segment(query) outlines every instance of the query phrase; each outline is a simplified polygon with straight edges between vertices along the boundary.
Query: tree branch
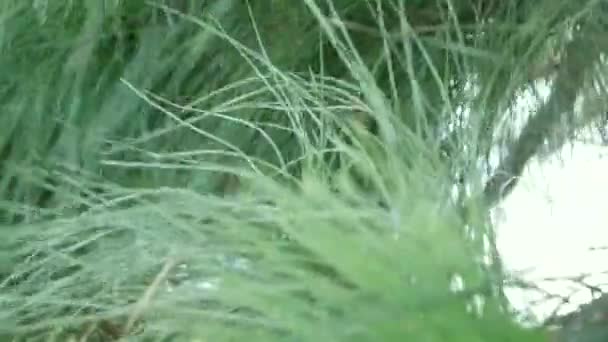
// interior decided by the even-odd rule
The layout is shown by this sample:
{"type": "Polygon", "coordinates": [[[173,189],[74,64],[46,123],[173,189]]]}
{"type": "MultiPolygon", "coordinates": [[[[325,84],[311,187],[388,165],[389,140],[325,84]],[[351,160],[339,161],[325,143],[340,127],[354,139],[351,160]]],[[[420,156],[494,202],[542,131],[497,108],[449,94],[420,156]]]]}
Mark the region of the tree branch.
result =
{"type": "MultiPolygon", "coordinates": [[[[484,192],[485,203],[490,207],[495,205],[513,190],[528,161],[537,153],[547,137],[562,124],[564,119],[574,111],[575,102],[580,91],[584,85],[586,75],[590,72],[600,55],[600,50],[592,46],[582,31],[565,47],[565,54],[560,66],[553,86],[553,90],[547,102],[539,109],[538,113],[530,118],[524,127],[519,137],[511,147],[492,176],[485,185],[484,192]]],[[[566,141],[559,141],[560,145],[566,141]]]]}
{"type": "MultiPolygon", "coordinates": [[[[487,208],[491,208],[508,195],[516,185],[528,161],[538,153],[546,138],[550,137],[552,132],[563,124],[563,120],[574,111],[575,102],[584,85],[586,76],[592,69],[600,55],[599,49],[595,49],[589,41],[585,39],[582,31],[566,46],[563,58],[558,69],[552,92],[548,100],[541,107],[536,114],[528,120],[517,140],[510,147],[506,155],[500,162],[498,167],[486,183],[482,194],[484,203],[487,208]]],[[[493,280],[497,286],[498,294],[503,301],[507,302],[504,291],[504,270],[496,242],[495,229],[491,229],[487,232],[490,245],[489,255],[492,261],[493,274],[499,278],[493,280]]],[[[565,139],[558,143],[563,144],[565,139]]]]}

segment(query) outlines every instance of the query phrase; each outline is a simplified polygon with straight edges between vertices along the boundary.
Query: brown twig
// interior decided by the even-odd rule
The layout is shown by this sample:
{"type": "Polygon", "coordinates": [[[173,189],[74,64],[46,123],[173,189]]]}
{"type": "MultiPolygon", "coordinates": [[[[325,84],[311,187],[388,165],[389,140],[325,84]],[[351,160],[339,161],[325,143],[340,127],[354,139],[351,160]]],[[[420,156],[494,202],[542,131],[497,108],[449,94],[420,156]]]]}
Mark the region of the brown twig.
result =
{"type": "Polygon", "coordinates": [[[123,329],[123,336],[128,335],[132,331],[135,324],[141,317],[146,309],[149,307],[153,297],[161,286],[162,282],[166,279],[169,273],[178,262],[173,258],[169,258],[165,263],[163,267],[146,290],[141,298],[135,305],[123,329]]]}

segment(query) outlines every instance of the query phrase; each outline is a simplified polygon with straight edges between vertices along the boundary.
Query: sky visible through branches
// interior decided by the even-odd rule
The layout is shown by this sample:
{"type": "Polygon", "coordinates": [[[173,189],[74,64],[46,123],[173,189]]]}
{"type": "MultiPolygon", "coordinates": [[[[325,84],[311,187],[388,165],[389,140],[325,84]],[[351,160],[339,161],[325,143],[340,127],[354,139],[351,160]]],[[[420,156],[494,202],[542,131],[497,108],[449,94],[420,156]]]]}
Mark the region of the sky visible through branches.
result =
{"type": "MultiPolygon", "coordinates": [[[[541,319],[550,316],[558,307],[561,312],[573,310],[579,305],[591,301],[594,289],[608,289],[608,269],[606,262],[608,255],[608,232],[605,225],[608,220],[608,214],[605,209],[605,195],[608,191],[608,148],[588,142],[578,142],[568,144],[547,158],[542,159],[536,158],[529,163],[514,191],[495,209],[493,215],[498,224],[498,244],[507,267],[525,280],[535,284],[539,288],[526,290],[510,290],[511,299],[517,308],[531,311],[541,319]],[[566,298],[572,301],[568,304],[562,301],[566,298]]],[[[522,117],[531,110],[532,95],[522,96],[518,107],[522,117]]],[[[547,96],[548,89],[541,86],[540,98],[547,96]]]]}

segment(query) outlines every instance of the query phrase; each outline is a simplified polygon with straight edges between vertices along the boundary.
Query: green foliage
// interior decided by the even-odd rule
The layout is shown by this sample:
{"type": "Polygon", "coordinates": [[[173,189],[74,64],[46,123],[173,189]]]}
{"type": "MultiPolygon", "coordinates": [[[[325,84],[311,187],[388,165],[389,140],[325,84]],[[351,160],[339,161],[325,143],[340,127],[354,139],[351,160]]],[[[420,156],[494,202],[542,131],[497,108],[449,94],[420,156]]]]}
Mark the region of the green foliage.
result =
{"type": "Polygon", "coordinates": [[[530,67],[563,45],[565,29],[572,21],[597,24],[598,1],[480,1],[473,7],[470,1],[173,1],[112,0],[56,1],[2,1],[0,20],[0,109],[0,335],[8,341],[12,337],[115,340],[123,333],[134,340],[387,341],[542,341],[542,332],[518,326],[500,294],[502,270],[486,260],[491,232],[478,164],[483,164],[508,107],[529,82],[530,67]],[[456,171],[464,178],[460,197],[453,195],[456,171]],[[464,118],[463,107],[474,113],[464,118]]]}

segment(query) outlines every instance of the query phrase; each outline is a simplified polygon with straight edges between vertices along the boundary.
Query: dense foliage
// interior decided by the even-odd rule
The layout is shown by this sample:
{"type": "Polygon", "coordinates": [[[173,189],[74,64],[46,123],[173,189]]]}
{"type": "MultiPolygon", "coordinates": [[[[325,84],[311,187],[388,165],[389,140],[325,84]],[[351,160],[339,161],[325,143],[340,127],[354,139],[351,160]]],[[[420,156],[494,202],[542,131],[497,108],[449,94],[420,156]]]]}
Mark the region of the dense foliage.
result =
{"type": "Polygon", "coordinates": [[[257,1],[231,0],[146,2],[141,0],[7,1],[0,2],[0,109],[0,333],[3,338],[114,340],[127,336],[136,340],[207,341],[251,340],[328,341],[544,341],[546,332],[519,326],[503,294],[506,277],[496,247],[488,210],[510,192],[528,159],[552,152],[587,127],[601,124],[605,111],[603,53],[607,49],[606,6],[601,0],[409,0],[257,1]],[[515,100],[542,82],[552,90],[546,100],[538,99],[523,125],[516,125],[515,100]]]}

